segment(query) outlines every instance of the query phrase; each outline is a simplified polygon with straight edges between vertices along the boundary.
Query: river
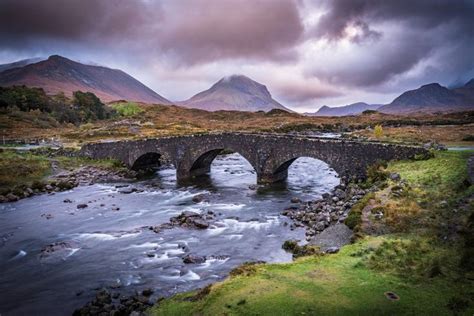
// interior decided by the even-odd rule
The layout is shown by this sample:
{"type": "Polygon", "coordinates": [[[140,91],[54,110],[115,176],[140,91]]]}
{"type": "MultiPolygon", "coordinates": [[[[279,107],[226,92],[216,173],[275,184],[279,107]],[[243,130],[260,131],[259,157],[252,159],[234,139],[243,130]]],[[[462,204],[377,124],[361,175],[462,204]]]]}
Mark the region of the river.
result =
{"type": "Polygon", "coordinates": [[[294,196],[303,200],[316,199],[339,183],[336,173],[321,161],[305,158],[297,159],[290,168],[287,182],[283,184],[252,188],[256,181],[256,176],[250,164],[237,153],[218,157],[213,162],[210,176],[201,180],[199,184],[183,187],[176,184],[174,168],[162,167],[152,179],[133,183],[133,186],[144,191],[127,194],[120,193],[117,183],[82,186],[66,192],[36,196],[16,202],[0,204],[0,315],[69,315],[76,309],[92,299],[99,288],[105,287],[114,288],[122,294],[129,295],[145,288],[154,288],[156,297],[168,296],[178,292],[194,289],[225,278],[231,269],[246,261],[291,262],[291,256],[280,248],[286,239],[305,239],[304,228],[290,229],[291,222],[280,214],[294,196]],[[216,222],[207,230],[175,228],[156,233],[140,227],[165,223],[183,211],[205,212],[210,211],[218,214],[216,222]],[[207,256],[206,262],[201,264],[184,264],[182,258],[185,253],[207,256]],[[41,254],[41,249],[50,244],[65,242],[69,247],[47,255],[41,254]],[[199,194],[206,194],[206,201],[194,204],[192,197],[199,194]],[[76,209],[79,203],[88,203],[88,208],[76,209]],[[74,203],[64,203],[68,198],[74,203]]]}

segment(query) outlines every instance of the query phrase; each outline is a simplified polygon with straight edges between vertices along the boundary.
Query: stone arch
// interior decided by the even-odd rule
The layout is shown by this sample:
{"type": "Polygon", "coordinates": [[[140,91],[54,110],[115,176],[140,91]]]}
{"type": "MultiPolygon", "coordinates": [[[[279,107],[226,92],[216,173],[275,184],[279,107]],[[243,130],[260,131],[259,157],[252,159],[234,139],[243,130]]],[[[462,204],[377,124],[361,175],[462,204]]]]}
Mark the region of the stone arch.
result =
{"type": "Polygon", "coordinates": [[[237,153],[247,160],[253,168],[258,174],[258,171],[253,160],[250,155],[241,150],[235,150],[231,148],[226,146],[221,147],[212,149],[201,152],[195,155],[191,161],[189,172],[189,177],[194,177],[207,174],[211,171],[211,165],[213,161],[222,151],[227,150],[237,153]]]}
{"type": "Polygon", "coordinates": [[[291,158],[281,159],[274,164],[274,167],[270,175],[265,176],[267,177],[266,182],[276,182],[285,180],[288,176],[288,169],[297,159],[307,157],[305,158],[310,158],[318,160],[323,162],[338,173],[339,176],[340,174],[339,170],[331,163],[330,159],[325,159],[322,157],[310,154],[301,153],[297,155],[291,156],[291,158]]]}
{"type": "Polygon", "coordinates": [[[146,153],[139,155],[131,164],[131,169],[134,170],[143,170],[156,168],[160,166],[161,164],[161,160],[162,156],[160,153],[156,152],[146,152],[146,153]]]}

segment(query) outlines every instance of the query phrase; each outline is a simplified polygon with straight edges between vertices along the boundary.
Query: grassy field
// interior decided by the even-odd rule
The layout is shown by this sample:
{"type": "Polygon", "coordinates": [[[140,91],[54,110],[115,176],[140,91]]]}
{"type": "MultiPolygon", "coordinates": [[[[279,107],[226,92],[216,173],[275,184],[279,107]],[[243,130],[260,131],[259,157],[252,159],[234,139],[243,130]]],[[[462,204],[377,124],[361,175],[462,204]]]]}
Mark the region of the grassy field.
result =
{"type": "Polygon", "coordinates": [[[30,184],[36,181],[40,181],[51,173],[51,165],[46,157],[34,155],[29,153],[18,153],[9,150],[0,151],[0,190],[10,188],[24,184],[30,184]]]}
{"type": "MultiPolygon", "coordinates": [[[[467,124],[463,125],[436,125],[414,126],[392,127],[384,127],[384,135],[381,140],[394,140],[416,142],[424,143],[435,140],[446,145],[457,146],[474,146],[474,140],[470,136],[474,134],[474,124],[467,124]]],[[[360,130],[354,134],[370,138],[374,138],[373,132],[369,130],[360,130]]]]}
{"type": "MultiPolygon", "coordinates": [[[[380,272],[366,267],[364,259],[359,254],[379,245],[384,238],[366,238],[355,244],[346,247],[338,254],[319,258],[307,257],[290,264],[263,265],[258,267],[253,275],[232,277],[224,282],[213,285],[209,294],[200,300],[193,300],[194,293],[183,294],[162,302],[149,313],[153,315],[370,315],[449,315],[453,313],[448,307],[449,302],[463,293],[463,284],[457,284],[442,278],[436,278],[423,282],[417,282],[393,274],[380,272]],[[394,292],[400,299],[396,301],[389,300],[385,295],[386,292],[394,292]]],[[[474,311],[472,307],[468,313],[474,311]]]]}
{"type": "Polygon", "coordinates": [[[434,159],[422,161],[403,161],[390,163],[387,170],[400,173],[405,182],[405,192],[399,193],[399,185],[389,180],[380,190],[367,199],[383,209],[384,219],[378,225],[385,226],[386,234],[371,234],[362,229],[358,240],[353,244],[343,247],[339,253],[334,255],[321,255],[301,258],[290,264],[266,264],[247,267],[247,273],[233,276],[204,290],[181,294],[162,301],[149,311],[151,315],[368,315],[472,315],[474,311],[474,279],[472,275],[474,267],[461,265],[464,254],[472,253],[472,245],[467,237],[463,239],[461,227],[467,228],[467,219],[474,209],[472,200],[474,189],[466,183],[466,159],[474,152],[439,152],[434,159]],[[417,208],[413,213],[400,206],[417,208]],[[388,291],[395,294],[390,300],[388,291]]]}
{"type": "Polygon", "coordinates": [[[146,137],[153,137],[225,131],[273,132],[280,133],[312,131],[351,131],[354,136],[361,136],[375,139],[373,128],[377,123],[383,126],[383,140],[397,141],[424,142],[434,140],[445,143],[461,145],[474,145],[473,131],[474,112],[418,116],[401,116],[376,113],[342,117],[312,117],[276,110],[267,113],[255,112],[221,111],[211,112],[195,109],[189,109],[173,106],[154,105],[130,102],[119,102],[108,105],[119,114],[112,118],[78,125],[68,124],[59,124],[45,113],[37,111],[23,112],[14,110],[0,114],[0,126],[4,136],[8,139],[46,139],[54,137],[71,146],[78,146],[85,142],[110,139],[136,139],[146,137]]]}

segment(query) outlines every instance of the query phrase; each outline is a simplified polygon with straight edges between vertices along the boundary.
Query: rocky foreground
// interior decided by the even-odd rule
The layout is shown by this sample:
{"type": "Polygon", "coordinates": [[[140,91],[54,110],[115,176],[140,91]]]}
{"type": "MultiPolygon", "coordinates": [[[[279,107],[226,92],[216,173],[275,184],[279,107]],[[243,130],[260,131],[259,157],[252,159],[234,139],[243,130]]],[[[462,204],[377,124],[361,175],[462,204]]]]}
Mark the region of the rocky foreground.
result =
{"type": "Polygon", "coordinates": [[[364,195],[374,189],[364,189],[353,183],[347,185],[341,182],[332,193],[324,193],[321,199],[304,203],[296,199],[291,201],[296,204],[284,210],[281,214],[290,217],[294,222],[291,227],[306,227],[306,234],[308,242],[314,236],[320,233],[332,224],[343,223],[347,217],[353,205],[357,203],[364,195]]]}

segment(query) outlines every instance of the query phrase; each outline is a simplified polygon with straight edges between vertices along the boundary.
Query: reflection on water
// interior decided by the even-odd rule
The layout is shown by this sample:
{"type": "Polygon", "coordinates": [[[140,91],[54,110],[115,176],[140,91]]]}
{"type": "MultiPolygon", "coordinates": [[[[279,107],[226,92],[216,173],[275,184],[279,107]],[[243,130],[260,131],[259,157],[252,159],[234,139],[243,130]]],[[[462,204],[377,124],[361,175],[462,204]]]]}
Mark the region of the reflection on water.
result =
{"type": "Polygon", "coordinates": [[[183,187],[176,184],[174,168],[162,168],[155,178],[132,184],[144,190],[139,193],[121,194],[115,184],[101,184],[79,187],[73,190],[52,195],[44,195],[0,205],[0,306],[0,315],[33,314],[62,315],[68,314],[92,298],[96,289],[104,286],[118,288],[126,295],[148,287],[155,288],[157,297],[200,287],[223,278],[234,267],[245,261],[262,260],[269,262],[291,261],[291,256],[280,249],[283,241],[291,238],[304,239],[304,229],[290,230],[286,219],[279,214],[289,203],[289,198],[313,199],[333,188],[339,181],[335,174],[322,161],[300,158],[290,167],[288,180],[284,183],[253,190],[249,188],[256,183],[256,175],[249,163],[238,154],[217,157],[213,164],[210,176],[198,184],[183,187]],[[206,212],[211,211],[219,215],[208,230],[189,230],[176,228],[156,234],[143,226],[162,224],[183,211],[206,212]],[[205,256],[209,259],[201,264],[184,264],[181,257],[186,253],[205,256]],[[207,194],[206,201],[194,204],[191,199],[198,194],[207,194]],[[41,256],[41,249],[50,244],[54,245],[54,252],[41,256]],[[75,207],[80,203],[87,203],[89,207],[79,210],[75,207]],[[64,203],[64,199],[71,199],[75,203],[64,203]],[[41,214],[51,214],[52,218],[48,219],[41,214]]]}

